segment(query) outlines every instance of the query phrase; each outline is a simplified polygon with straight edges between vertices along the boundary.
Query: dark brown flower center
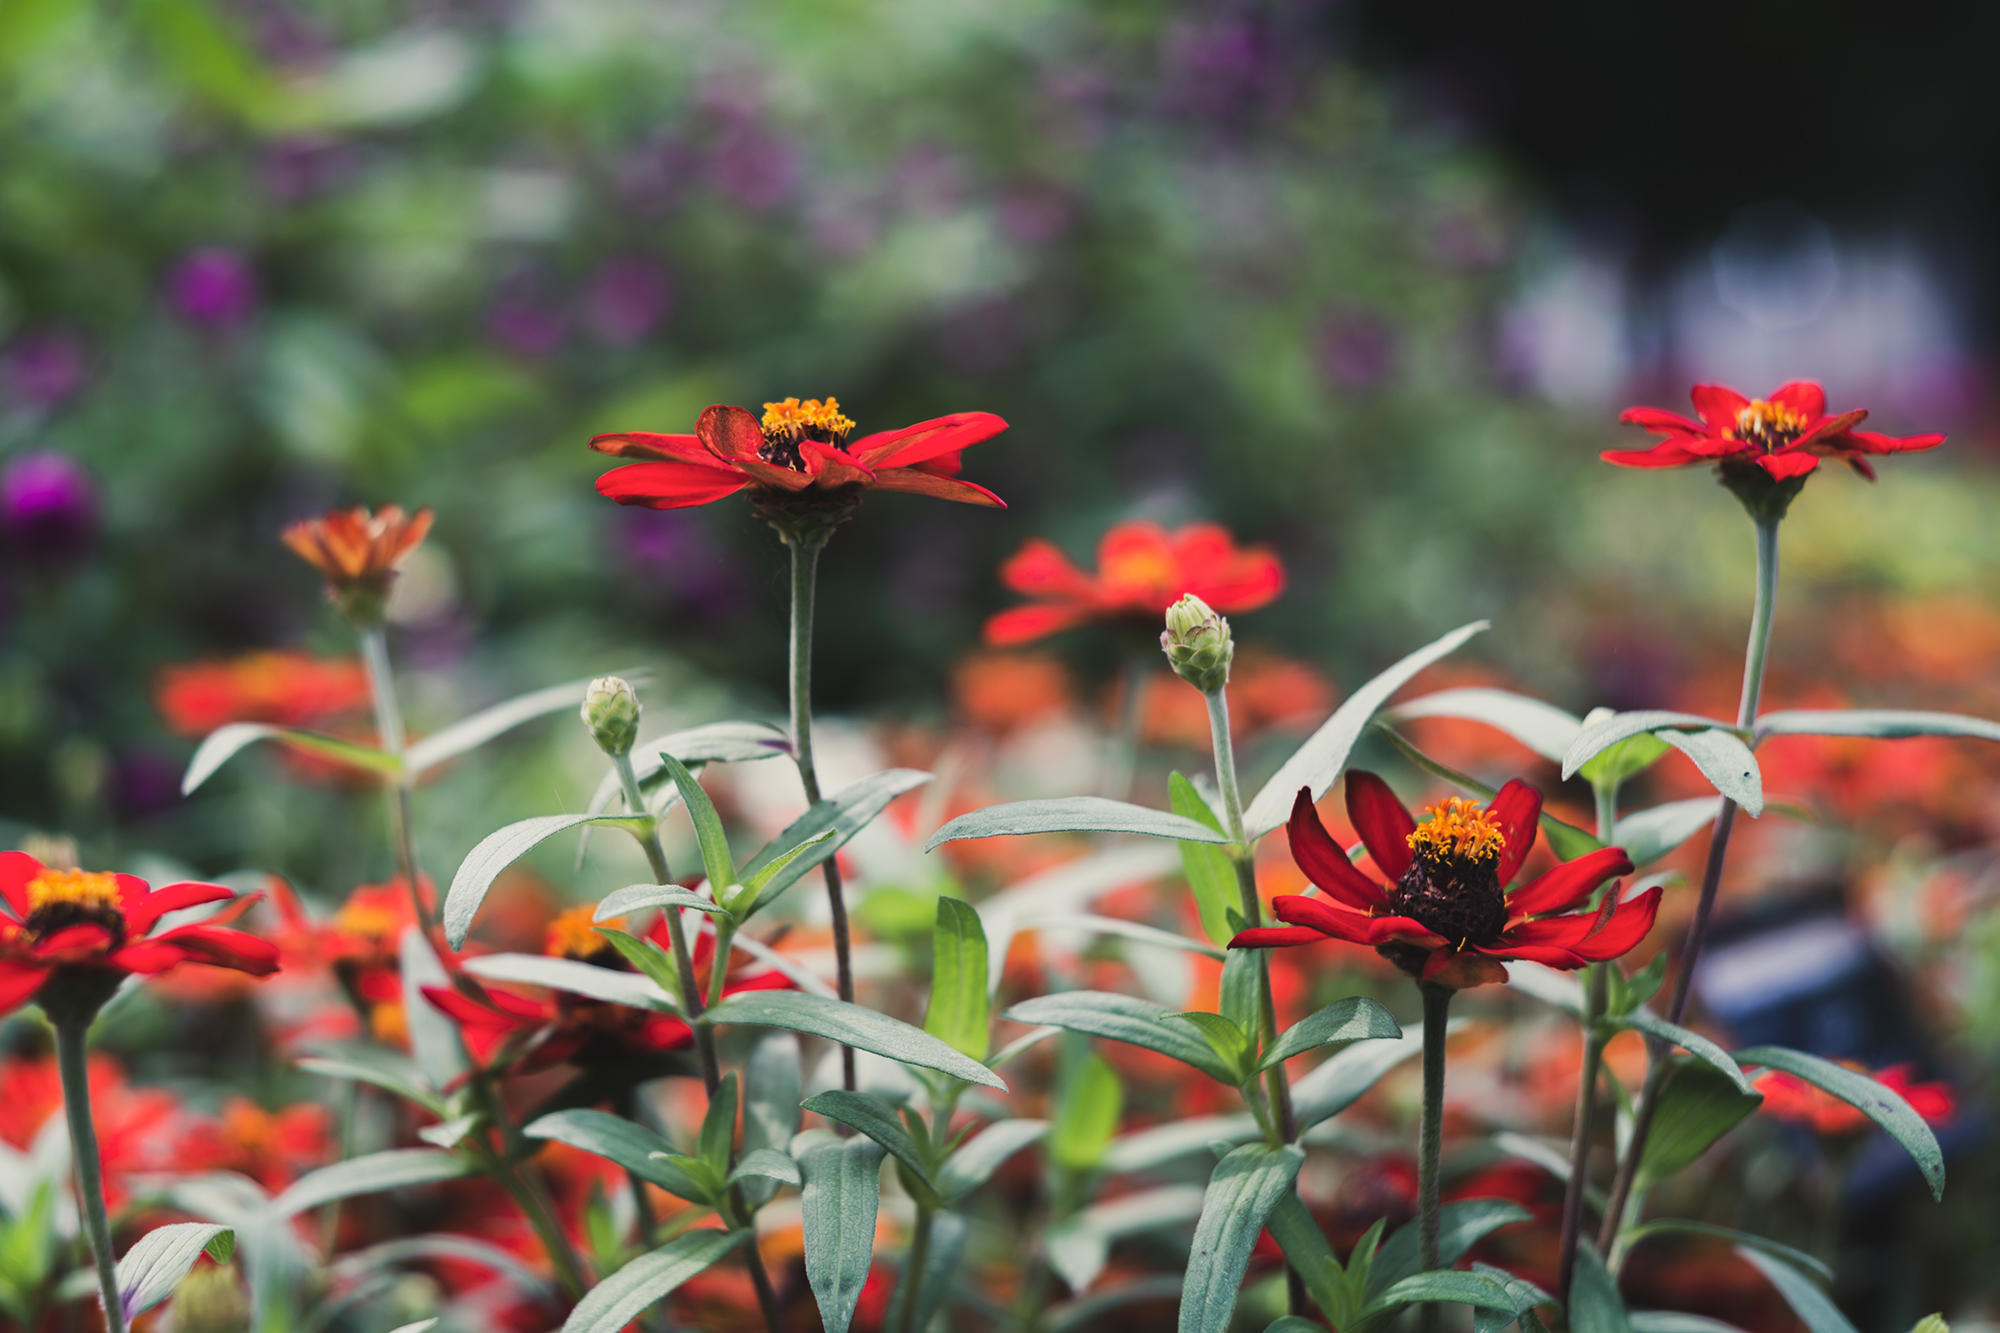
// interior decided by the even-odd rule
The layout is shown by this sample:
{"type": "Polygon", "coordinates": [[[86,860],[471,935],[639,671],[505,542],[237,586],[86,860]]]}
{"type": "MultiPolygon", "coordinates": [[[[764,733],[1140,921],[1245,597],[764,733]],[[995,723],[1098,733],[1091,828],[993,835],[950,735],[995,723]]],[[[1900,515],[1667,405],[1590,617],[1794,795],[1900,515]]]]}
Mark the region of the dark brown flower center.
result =
{"type": "Polygon", "coordinates": [[[1508,919],[1505,898],[1491,859],[1475,861],[1419,855],[1389,893],[1390,912],[1414,919],[1456,947],[1497,943],[1508,919]]]}
{"type": "Polygon", "coordinates": [[[30,909],[22,925],[39,941],[45,941],[64,930],[77,925],[98,925],[109,931],[113,950],[125,943],[126,925],[121,909],[122,893],[114,875],[76,870],[45,869],[25,886],[30,909]]]}

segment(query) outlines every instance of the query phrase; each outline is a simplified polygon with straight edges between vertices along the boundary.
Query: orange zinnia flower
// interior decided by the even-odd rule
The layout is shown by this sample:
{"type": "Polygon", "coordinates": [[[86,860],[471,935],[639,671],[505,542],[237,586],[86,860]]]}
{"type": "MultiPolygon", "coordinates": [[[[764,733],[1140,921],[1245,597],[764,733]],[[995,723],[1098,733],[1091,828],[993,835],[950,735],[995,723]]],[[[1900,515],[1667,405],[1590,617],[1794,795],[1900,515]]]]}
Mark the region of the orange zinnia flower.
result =
{"type": "Polygon", "coordinates": [[[294,726],[366,705],[370,691],[362,663],[353,659],[318,659],[296,651],[261,651],[230,659],[168,666],[161,672],[154,699],[170,729],[181,735],[204,735],[227,723],[248,721],[294,726]]]}
{"type": "Polygon", "coordinates": [[[1183,596],[1192,593],[1220,613],[1233,614],[1254,610],[1274,600],[1284,588],[1284,569],[1277,556],[1266,547],[1238,547],[1225,529],[1215,524],[1192,524],[1171,533],[1153,522],[1133,521],[1112,526],[1099,543],[1097,575],[1086,574],[1048,540],[1031,539],[1001,567],[1001,580],[1008,588],[1036,599],[1033,603],[999,613],[984,628],[989,644],[1018,645],[1094,620],[1121,617],[1147,621],[1154,631],[1166,609],[1183,596]]]}
{"type": "Polygon", "coordinates": [[[428,507],[407,515],[399,506],[387,505],[372,513],[365,507],[332,511],[322,517],[302,520],[286,528],[280,536],[287,546],[326,577],[330,597],[357,624],[371,624],[379,618],[393,580],[405,560],[425,540],[434,516],[428,507]]]}

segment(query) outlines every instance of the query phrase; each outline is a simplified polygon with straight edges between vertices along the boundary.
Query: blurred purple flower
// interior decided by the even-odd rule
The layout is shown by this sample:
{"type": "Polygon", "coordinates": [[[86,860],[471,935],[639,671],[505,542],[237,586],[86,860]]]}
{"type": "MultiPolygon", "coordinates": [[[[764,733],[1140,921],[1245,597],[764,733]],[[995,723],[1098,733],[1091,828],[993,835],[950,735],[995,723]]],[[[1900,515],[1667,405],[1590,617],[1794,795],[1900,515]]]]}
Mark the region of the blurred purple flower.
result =
{"type": "Polygon", "coordinates": [[[183,761],[175,756],[149,746],[122,751],[113,758],[108,794],[114,810],[122,819],[141,819],[172,807],[181,799],[179,788],[183,761]]]}
{"type": "Polygon", "coordinates": [[[247,261],[237,251],[212,247],[194,250],[183,257],[170,272],[167,283],[168,296],[176,311],[189,322],[223,330],[241,324],[253,313],[257,299],[256,278],[247,261]]]}
{"type": "Polygon", "coordinates": [[[1272,100],[1277,51],[1268,34],[1247,14],[1221,13],[1205,19],[1185,21],[1172,26],[1164,37],[1163,64],[1170,104],[1177,110],[1212,119],[1240,119],[1272,100]]]}
{"type": "Polygon", "coordinates": [[[1009,238],[1026,245],[1041,245],[1058,237],[1070,224],[1074,210],[1071,198],[1056,187],[1033,184],[1021,184],[1009,189],[1000,196],[998,213],[1001,229],[1009,238]]]}
{"type": "Polygon", "coordinates": [[[33,450],[11,458],[0,472],[0,530],[11,550],[38,562],[61,562],[87,552],[96,534],[98,502],[95,486],[83,468],[65,454],[33,450]]]}
{"type": "Polygon", "coordinates": [[[614,559],[662,602],[684,608],[697,619],[709,622],[725,622],[738,616],[747,604],[746,590],[738,567],[715,540],[701,515],[681,510],[662,511],[634,507],[618,509],[613,533],[614,559]]]}
{"type": "Polygon", "coordinates": [[[508,351],[525,358],[540,359],[553,353],[562,343],[565,333],[565,320],[541,298],[537,285],[531,282],[513,282],[504,285],[502,294],[488,310],[485,329],[492,340],[508,351]]]}
{"type": "Polygon", "coordinates": [[[730,114],[710,144],[706,172],[709,183],[732,202],[749,211],[761,213],[777,206],[790,193],[799,171],[798,152],[792,143],[749,114],[730,114]]]}
{"type": "Polygon", "coordinates": [[[80,339],[61,330],[47,330],[21,334],[0,355],[0,395],[9,403],[44,412],[57,406],[80,386],[85,372],[85,353],[80,339]]]}
{"type": "Polygon", "coordinates": [[[584,316],[586,324],[599,339],[619,346],[642,340],[665,316],[671,307],[672,289],[665,271],[653,261],[639,256],[626,256],[608,260],[595,273],[584,296],[584,316]]]}
{"type": "Polygon", "coordinates": [[[1366,388],[1379,383],[1393,370],[1396,354],[1396,331],[1394,325],[1380,314],[1369,311],[1350,311],[1333,316],[1322,325],[1318,339],[1319,363],[1324,374],[1337,384],[1351,388],[1366,388]]]}

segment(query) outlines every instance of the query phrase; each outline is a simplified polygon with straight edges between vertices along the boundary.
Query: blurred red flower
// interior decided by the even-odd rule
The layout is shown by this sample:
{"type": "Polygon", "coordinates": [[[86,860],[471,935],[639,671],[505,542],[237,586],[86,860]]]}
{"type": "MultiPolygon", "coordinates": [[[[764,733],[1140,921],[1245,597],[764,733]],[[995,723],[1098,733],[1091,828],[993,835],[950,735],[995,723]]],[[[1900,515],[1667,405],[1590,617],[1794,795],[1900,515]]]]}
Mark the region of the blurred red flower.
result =
{"type": "Polygon", "coordinates": [[[1509,894],[1504,889],[1526,859],[1535,841],[1543,797],[1520,780],[1510,780],[1484,809],[1456,797],[1428,808],[1421,826],[1378,776],[1358,769],[1347,776],[1346,799],[1350,819],[1379,870],[1393,881],[1385,888],[1358,869],[1324,828],[1306,787],[1298,795],[1288,829],[1294,860],[1326,896],[1278,895],[1271,906],[1286,926],[1255,928],[1238,933],[1230,947],[1286,947],[1334,939],[1369,945],[1417,979],[1462,988],[1506,979],[1500,960],[1526,959],[1566,970],[1619,956],[1637,945],[1653,925],[1662,892],[1658,887],[1622,905],[1611,891],[1597,912],[1576,911],[1601,884],[1634,868],[1620,848],[1604,848],[1561,864],[1509,894]]]}
{"type": "Polygon", "coordinates": [[[1945,442],[1942,433],[1897,437],[1851,429],[1869,415],[1864,408],[1828,416],[1822,387],[1810,381],[1792,381],[1775,390],[1768,399],[1752,400],[1722,385],[1696,385],[1690,393],[1700,420],[1649,407],[1626,408],[1619,420],[1665,437],[1651,449],[1605,451],[1600,457],[1619,466],[1653,469],[1743,460],[1761,467],[1776,482],[1802,477],[1816,470],[1822,457],[1840,458],[1871,481],[1876,476],[1865,456],[1929,450],[1945,442]]]}
{"type": "MultiPolygon", "coordinates": [[[[108,1204],[115,1210],[127,1200],[127,1178],[134,1174],[162,1170],[177,1166],[185,1115],[179,1099],[167,1089],[132,1087],[118,1059],[100,1052],[91,1054],[88,1066],[91,1110],[103,1164],[108,1204]]],[[[0,1063],[0,1141],[20,1151],[28,1150],[50,1118],[59,1114],[65,1103],[55,1057],[12,1057],[0,1063]]]]}
{"type": "Polygon", "coordinates": [[[330,1155],[333,1144],[331,1108],[316,1102],[303,1102],[271,1112],[246,1097],[232,1096],[224,1100],[219,1115],[193,1122],[175,1156],[175,1168],[183,1172],[228,1170],[250,1177],[275,1194],[302,1174],[324,1163],[330,1155]]]}
{"type": "Polygon", "coordinates": [[[1073,701],[1068,669],[1056,658],[1038,653],[977,653],[960,661],[952,670],[952,694],[958,709],[975,727],[1001,734],[1065,709],[1073,701]]]}
{"type": "Polygon", "coordinates": [[[959,479],[962,451],[1007,429],[1003,419],[985,412],[958,413],[846,442],[856,423],[841,414],[838,400],[786,400],[765,404],[762,420],[740,407],[712,404],[699,415],[694,435],[622,432],[594,436],[589,446],[600,453],[641,460],[599,476],[597,491],[621,504],[666,509],[707,504],[748,488],[761,497],[781,498],[807,492],[856,496],[863,489],[907,492],[989,507],[1006,507],[990,490],[959,479]]]}
{"type": "MultiPolygon", "coordinates": [[[[1755,1087],[1765,1097],[1761,1110],[1780,1119],[1811,1128],[1821,1135],[1834,1136],[1862,1131],[1872,1123],[1861,1110],[1792,1075],[1771,1070],[1756,1080],[1755,1087]]],[[[1902,1097],[1919,1116],[1932,1125],[1950,1120],[1956,1112],[1956,1100],[1951,1086],[1943,1082],[1915,1082],[1913,1064],[1906,1063],[1886,1068],[1871,1076],[1902,1097]]],[[[1850,1061],[1841,1064],[1865,1075],[1865,1067],[1850,1061]]]]}
{"type": "Polygon", "coordinates": [[[372,512],[364,506],[336,511],[289,525],[280,535],[285,545],[325,576],[329,597],[353,620],[366,625],[378,620],[399,568],[426,538],[434,516],[428,507],[411,514],[392,504],[372,512]]]}
{"type": "Polygon", "coordinates": [[[227,659],[168,666],[161,672],[154,695],[157,706],[170,729],[181,735],[202,736],[226,723],[243,721],[295,726],[367,705],[369,688],[364,669],[357,659],[320,659],[295,651],[266,651],[227,659]]]}
{"type": "MultiPolygon", "coordinates": [[[[288,887],[274,880],[272,897],[282,922],[276,938],[285,967],[302,971],[328,967],[371,1036],[389,1045],[407,1044],[407,1022],[403,1009],[400,970],[400,944],[406,930],[417,923],[407,883],[399,876],[385,883],[357,887],[330,920],[314,921],[288,887]]],[[[428,876],[420,876],[418,890],[428,911],[435,911],[435,890],[428,876]]]]}
{"type": "Polygon", "coordinates": [[[1001,612],[986,623],[986,641],[1003,646],[1025,643],[1094,620],[1124,616],[1156,622],[1181,595],[1194,594],[1225,615],[1244,612],[1267,605],[1283,591],[1283,564],[1267,547],[1239,547],[1219,524],[1192,524],[1171,533],[1154,522],[1134,521],[1116,524],[1100,539],[1097,575],[1084,573],[1051,542],[1031,539],[1001,567],[1001,581],[1010,589],[1036,599],[1033,603],[1001,612]]]}

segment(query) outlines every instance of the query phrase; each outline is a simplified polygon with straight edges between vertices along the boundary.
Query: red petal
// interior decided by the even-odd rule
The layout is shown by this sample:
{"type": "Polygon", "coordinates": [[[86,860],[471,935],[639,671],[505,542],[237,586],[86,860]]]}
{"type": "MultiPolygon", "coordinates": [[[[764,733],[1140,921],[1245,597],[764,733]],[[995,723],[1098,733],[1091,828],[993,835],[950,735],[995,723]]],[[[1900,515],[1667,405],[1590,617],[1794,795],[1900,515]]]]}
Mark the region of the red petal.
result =
{"type": "Polygon", "coordinates": [[[1646,469],[1658,469],[1688,466],[1704,460],[1683,447],[1679,440],[1669,440],[1650,449],[1640,450],[1608,450],[1600,453],[1601,460],[1623,467],[1646,469]]]}
{"type": "Polygon", "coordinates": [[[223,886],[196,882],[186,882],[169,885],[147,894],[125,912],[129,936],[145,936],[162,917],[170,912],[207,903],[234,899],[234,891],[223,886]]]}
{"type": "Polygon", "coordinates": [[[1368,915],[1336,907],[1325,898],[1303,895],[1277,895],[1272,902],[1273,913],[1282,921],[1293,926],[1307,927],[1329,936],[1357,943],[1371,943],[1370,933],[1372,920],[1368,915]]]}
{"type": "Polygon", "coordinates": [[[269,975],[279,970],[279,955],[276,946],[268,941],[241,931],[218,928],[204,924],[196,924],[168,931],[150,942],[177,946],[189,955],[189,960],[232,969],[260,976],[269,975]]]}
{"type": "Polygon", "coordinates": [[[1867,417],[1866,409],[1856,409],[1836,416],[1823,417],[1815,421],[1787,447],[1793,449],[1804,448],[1815,443],[1839,448],[1838,437],[1867,417]]]}
{"type": "Polygon", "coordinates": [[[942,476],[919,468],[887,467],[878,471],[872,484],[878,490],[926,495],[935,498],[993,508],[1007,508],[1003,500],[984,487],[952,477],[942,476]]]}
{"type": "Polygon", "coordinates": [[[703,410],[698,419],[696,431],[700,443],[717,458],[732,463],[758,459],[765,442],[763,433],[757,417],[741,407],[725,405],[711,405],[703,410]]]}
{"type": "Polygon", "coordinates": [[[1691,398],[1702,420],[1716,433],[1725,434],[1733,430],[1739,413],[1750,404],[1750,400],[1735,390],[1720,385],[1697,385],[1691,391],[1691,398]]]}
{"type": "Polygon", "coordinates": [[[1845,456],[1845,460],[1854,471],[1868,481],[1873,482],[1878,479],[1874,467],[1864,458],[1859,455],[1851,454],[1845,456]]]}
{"type": "Polygon", "coordinates": [[[1895,437],[1873,432],[1850,431],[1842,442],[1872,454],[1880,454],[1921,451],[1935,448],[1944,443],[1947,437],[1942,434],[1927,434],[1904,437],[1895,437]]]}
{"type": "Polygon", "coordinates": [[[1427,959],[1421,977],[1423,981],[1464,989],[1486,984],[1504,983],[1508,977],[1499,959],[1474,952],[1457,952],[1449,950],[1438,950],[1427,959]]]}
{"type": "Polygon", "coordinates": [[[1329,835],[1316,811],[1309,787],[1301,787],[1287,829],[1293,858],[1311,881],[1335,899],[1364,912],[1371,911],[1386,901],[1382,889],[1356,868],[1343,850],[1329,835]]]}
{"type": "Polygon", "coordinates": [[[800,444],[801,453],[816,455],[823,467],[818,471],[820,484],[829,487],[856,484],[872,484],[876,479],[876,473],[848,453],[832,445],[812,440],[802,440],[800,444]]]}
{"type": "Polygon", "coordinates": [[[1506,898],[1509,917],[1519,920],[1570,909],[1586,899],[1605,880],[1631,873],[1634,868],[1622,849],[1613,847],[1600,849],[1556,866],[1506,898]]]}
{"type": "Polygon", "coordinates": [[[896,430],[872,434],[849,446],[849,452],[871,467],[911,467],[931,459],[971,447],[1007,429],[1007,423],[996,415],[984,412],[968,412],[929,420],[896,430]]]}
{"type": "Polygon", "coordinates": [[[448,987],[438,986],[421,986],[420,990],[425,999],[442,1012],[460,1023],[483,1029],[512,1031],[522,1026],[505,1014],[478,1002],[448,987]]]}
{"type": "Polygon", "coordinates": [[[692,1031],[684,1021],[671,1015],[657,1014],[649,1017],[644,1026],[642,1040],[644,1044],[654,1051],[664,1051],[676,1049],[693,1044],[692,1031]]]}
{"type": "Polygon", "coordinates": [[[818,473],[824,470],[823,460],[808,454],[801,454],[802,461],[806,463],[808,470],[801,471],[766,463],[756,459],[739,459],[733,464],[759,483],[769,488],[789,492],[795,492],[814,486],[818,473]]]}
{"type": "Polygon", "coordinates": [[[1510,779],[1488,804],[1487,813],[1496,817],[1505,838],[1505,846],[1496,865],[1497,880],[1503,886],[1511,882],[1534,845],[1543,798],[1540,792],[1518,779],[1510,779]]]}
{"type": "Polygon", "coordinates": [[[1770,395],[1767,401],[1786,408],[1804,417],[1809,421],[1818,419],[1825,414],[1825,395],[1821,386],[1815,382],[1800,380],[1786,383],[1770,395]]]}
{"type": "Polygon", "coordinates": [[[663,434],[648,432],[621,432],[597,435],[588,444],[592,450],[612,456],[655,461],[694,461],[713,464],[714,460],[697,436],[689,434],[663,434]]]}
{"type": "Polygon", "coordinates": [[[63,929],[34,945],[33,952],[37,960],[52,963],[71,963],[97,959],[110,952],[113,942],[111,932],[104,926],[93,923],[80,923],[63,929]]]}
{"type": "Polygon", "coordinates": [[[725,982],[724,997],[746,992],[796,989],[796,983],[783,973],[774,969],[744,979],[725,982]]]}
{"type": "Polygon", "coordinates": [[[984,630],[986,642],[996,646],[1013,646],[1027,643],[1075,626],[1093,618],[1095,611],[1089,605],[1065,604],[1017,607],[997,614],[988,621],[984,630]]]}
{"type": "Polygon", "coordinates": [[[0,1014],[7,1013],[25,1003],[34,995],[48,975],[48,968],[11,960],[0,960],[0,1014]]]}
{"type": "Polygon", "coordinates": [[[1219,611],[1232,614],[1256,609],[1276,598],[1284,587],[1284,569],[1274,553],[1263,547],[1239,548],[1224,527],[1206,523],[1186,526],[1170,538],[1171,559],[1178,567],[1180,587],[1172,597],[1176,601],[1180,593],[1193,593],[1219,611]]]}
{"type": "Polygon", "coordinates": [[[1587,960],[1568,950],[1552,946],[1525,946],[1503,945],[1499,955],[1507,958],[1536,962],[1551,967],[1566,970],[1575,970],[1587,964],[1587,960]]]}
{"type": "Polygon", "coordinates": [[[25,920],[31,908],[25,886],[46,868],[37,859],[22,851],[0,851],[0,894],[17,920],[25,920]]]}
{"type": "Polygon", "coordinates": [[[999,574],[1002,584],[1011,590],[1034,597],[1084,599],[1094,598],[1098,591],[1095,582],[1081,570],[1054,544],[1041,538],[1032,538],[1002,564],[999,574]]]}
{"type": "Polygon", "coordinates": [[[1228,947],[1233,948],[1293,947],[1324,942],[1332,937],[1309,927],[1259,927],[1246,929],[1233,937],[1228,947]]]}
{"type": "Polygon", "coordinates": [[[1452,943],[1417,920],[1402,916],[1374,917],[1370,922],[1368,943],[1376,945],[1392,942],[1403,942],[1429,949],[1445,947],[1452,943]]]}
{"type": "Polygon", "coordinates": [[[189,953],[176,944],[157,941],[141,941],[127,946],[108,956],[106,962],[111,966],[129,972],[151,975],[161,972],[189,959],[189,953]]]}
{"type": "Polygon", "coordinates": [[[1619,905],[1603,928],[1574,947],[1576,953],[1588,961],[1602,961],[1621,956],[1636,946],[1652,929],[1663,893],[1662,888],[1656,887],[1637,898],[1619,905]]]}
{"type": "Polygon", "coordinates": [[[1784,480],[1806,475],[1817,469],[1819,462],[1819,457],[1807,451],[1787,451],[1759,456],[1756,461],[1775,479],[1784,480]]]}
{"type": "Polygon", "coordinates": [[[621,504],[660,509],[668,509],[705,504],[731,495],[749,485],[750,479],[737,470],[708,463],[676,462],[654,462],[631,464],[601,475],[595,485],[599,493],[621,504]]]}
{"type": "Polygon", "coordinates": [[[1390,880],[1399,880],[1412,862],[1407,838],[1417,828],[1414,818],[1382,779],[1371,772],[1353,769],[1347,776],[1345,799],[1350,820],[1380,871],[1390,880]]]}
{"type": "Polygon", "coordinates": [[[1624,410],[1619,417],[1620,423],[1636,425],[1652,432],[1670,435],[1692,434],[1704,435],[1709,432],[1703,424],[1680,415],[1651,407],[1636,406],[1624,410]]]}

